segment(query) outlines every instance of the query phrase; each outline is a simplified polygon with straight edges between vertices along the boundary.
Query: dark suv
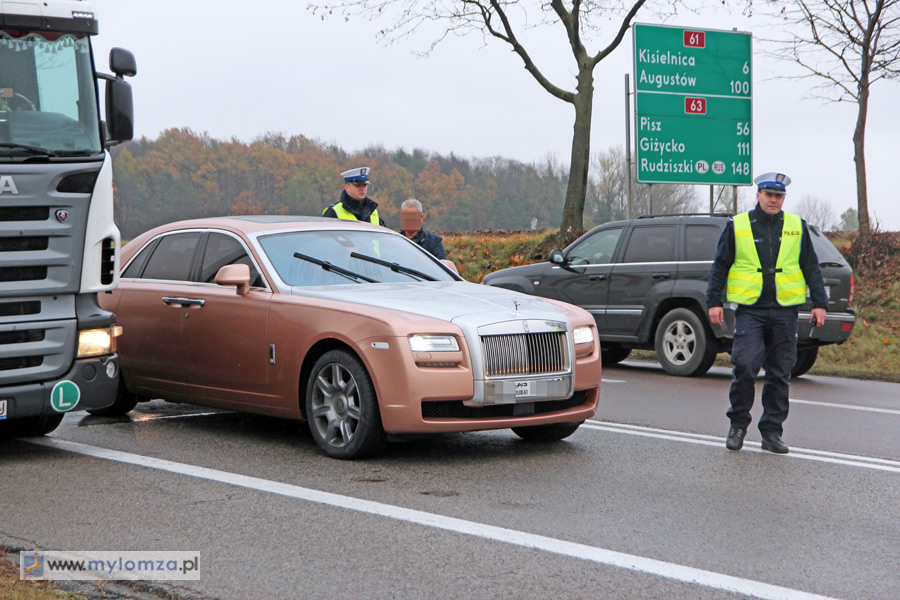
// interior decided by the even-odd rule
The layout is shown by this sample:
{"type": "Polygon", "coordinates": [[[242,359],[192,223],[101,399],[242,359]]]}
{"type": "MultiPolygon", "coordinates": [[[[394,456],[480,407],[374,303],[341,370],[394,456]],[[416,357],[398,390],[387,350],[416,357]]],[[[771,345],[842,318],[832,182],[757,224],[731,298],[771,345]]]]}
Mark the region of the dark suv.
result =
{"type": "MultiPolygon", "coordinates": [[[[709,274],[721,233],[730,214],[704,215],[659,215],[603,224],[587,232],[563,251],[552,250],[549,262],[505,269],[486,275],[483,283],[545,297],[558,299],[583,307],[594,315],[600,334],[604,363],[613,364],[625,359],[633,349],[654,349],[663,368],[670,374],[684,376],[700,375],[710,369],[718,352],[730,352],[734,326],[734,313],[726,303],[725,323],[717,328],[709,322],[705,297],[709,274]]],[[[852,270],[838,250],[815,226],[808,226],[820,264],[829,298],[825,326],[814,328],[809,325],[810,302],[801,306],[798,330],[798,358],[791,375],[801,376],[813,366],[820,346],[843,343],[849,338],[856,320],[855,312],[849,308],[853,290],[852,270]]]]}

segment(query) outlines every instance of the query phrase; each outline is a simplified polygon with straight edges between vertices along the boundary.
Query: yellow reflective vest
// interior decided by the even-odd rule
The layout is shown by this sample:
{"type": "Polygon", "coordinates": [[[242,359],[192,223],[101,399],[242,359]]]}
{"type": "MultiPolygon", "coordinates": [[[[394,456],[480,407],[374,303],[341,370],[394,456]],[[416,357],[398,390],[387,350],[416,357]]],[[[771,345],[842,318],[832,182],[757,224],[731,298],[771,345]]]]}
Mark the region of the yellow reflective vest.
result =
{"type": "MultiPolygon", "coordinates": [[[[360,220],[353,214],[345,209],[342,202],[339,202],[327,208],[322,213],[327,212],[328,208],[333,208],[339,219],[350,220],[360,220]]],[[[381,222],[376,208],[371,214],[368,221],[378,226],[381,222]]]]}
{"type": "MultiPolygon", "coordinates": [[[[763,278],[762,269],[753,236],[749,215],[745,212],[734,217],[735,252],[735,260],[728,273],[726,297],[728,301],[751,306],[759,299],[763,286],[763,278]]],[[[806,283],[799,264],[802,234],[802,222],[799,216],[785,212],[780,247],[775,268],[776,299],[780,305],[787,306],[802,304],[806,298],[806,283]]]]}

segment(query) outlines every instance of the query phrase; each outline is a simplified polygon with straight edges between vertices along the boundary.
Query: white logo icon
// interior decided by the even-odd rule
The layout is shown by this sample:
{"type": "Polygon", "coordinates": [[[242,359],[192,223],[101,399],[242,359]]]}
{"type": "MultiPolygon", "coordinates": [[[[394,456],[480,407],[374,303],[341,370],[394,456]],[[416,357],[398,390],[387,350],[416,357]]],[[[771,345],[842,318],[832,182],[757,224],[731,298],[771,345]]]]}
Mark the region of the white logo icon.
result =
{"type": "Polygon", "coordinates": [[[699,174],[704,174],[708,172],[709,168],[709,164],[704,160],[697,161],[695,166],[696,170],[699,174]]]}
{"type": "Polygon", "coordinates": [[[712,166],[712,169],[715,174],[720,175],[724,173],[726,168],[725,163],[721,161],[715,161],[712,166]]]}

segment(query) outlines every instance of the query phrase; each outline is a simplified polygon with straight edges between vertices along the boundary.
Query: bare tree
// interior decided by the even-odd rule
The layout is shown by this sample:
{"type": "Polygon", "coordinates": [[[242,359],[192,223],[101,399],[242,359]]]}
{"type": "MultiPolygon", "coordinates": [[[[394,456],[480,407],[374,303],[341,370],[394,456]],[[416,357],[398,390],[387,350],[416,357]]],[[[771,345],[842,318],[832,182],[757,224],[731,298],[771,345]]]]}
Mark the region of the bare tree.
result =
{"type": "MultiPolygon", "coordinates": [[[[615,220],[625,219],[627,214],[627,183],[626,174],[627,168],[622,147],[612,147],[607,150],[593,155],[591,163],[591,176],[588,183],[585,212],[590,223],[594,225],[615,220]]],[[[700,203],[697,198],[695,186],[684,184],[653,184],[653,214],[696,212],[700,203]]],[[[634,168],[632,171],[632,215],[650,214],[650,187],[636,182],[634,168]]]]}
{"type": "MultiPolygon", "coordinates": [[[[309,7],[315,13],[325,15],[337,11],[347,18],[357,14],[371,19],[395,15],[394,24],[382,31],[382,36],[391,41],[408,36],[427,23],[439,23],[443,33],[432,43],[431,49],[449,34],[480,33],[485,40],[495,39],[508,44],[540,86],[553,96],[574,106],[575,116],[569,175],[560,233],[579,232],[583,229],[583,217],[590,159],[590,141],[594,85],[594,68],[620,44],[637,13],[648,0],[544,0],[534,3],[522,3],[511,0],[313,0],[309,7]],[[575,88],[570,89],[552,82],[538,66],[520,36],[538,25],[562,26],[575,62],[575,88]],[[584,44],[590,37],[598,35],[604,22],[618,23],[617,30],[604,48],[592,53],[584,44]]],[[[682,0],[667,0],[658,4],[674,12],[682,0]]]]}
{"type": "Polygon", "coordinates": [[[808,224],[814,225],[823,231],[830,231],[835,228],[836,222],[833,209],[829,202],[817,198],[808,194],[802,198],[802,199],[795,210],[790,211],[797,214],[807,221],[808,224]]]}
{"type": "Polygon", "coordinates": [[[833,102],[848,101],[858,103],[858,114],[853,137],[860,235],[866,236],[870,231],[866,177],[865,150],[865,136],[870,88],[877,80],[896,78],[900,73],[900,0],[792,0],[771,2],[779,9],[785,21],[792,25],[790,39],[776,40],[774,55],[798,63],[807,73],[803,76],[821,80],[811,91],[813,96],[833,102]]]}

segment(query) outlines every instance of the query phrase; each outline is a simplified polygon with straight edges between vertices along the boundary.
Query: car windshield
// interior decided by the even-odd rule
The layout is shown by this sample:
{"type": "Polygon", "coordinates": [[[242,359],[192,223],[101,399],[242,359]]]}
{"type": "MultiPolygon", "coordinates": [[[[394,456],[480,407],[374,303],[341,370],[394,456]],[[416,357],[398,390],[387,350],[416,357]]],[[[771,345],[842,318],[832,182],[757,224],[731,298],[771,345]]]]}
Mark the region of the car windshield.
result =
{"type": "Polygon", "coordinates": [[[293,286],[308,286],[346,284],[351,283],[346,276],[325,269],[320,265],[303,258],[294,257],[296,253],[379,282],[408,282],[431,278],[438,281],[455,281],[454,277],[448,273],[438,261],[405,238],[394,234],[368,230],[350,231],[321,230],[317,231],[296,231],[260,236],[260,245],[279,276],[287,284],[293,286]],[[359,259],[359,255],[379,260],[359,259]]]}
{"type": "Polygon", "coordinates": [[[28,157],[43,153],[48,156],[94,155],[102,152],[95,85],[88,37],[68,34],[41,34],[16,31],[0,31],[0,158],[28,157]]]}

